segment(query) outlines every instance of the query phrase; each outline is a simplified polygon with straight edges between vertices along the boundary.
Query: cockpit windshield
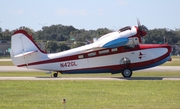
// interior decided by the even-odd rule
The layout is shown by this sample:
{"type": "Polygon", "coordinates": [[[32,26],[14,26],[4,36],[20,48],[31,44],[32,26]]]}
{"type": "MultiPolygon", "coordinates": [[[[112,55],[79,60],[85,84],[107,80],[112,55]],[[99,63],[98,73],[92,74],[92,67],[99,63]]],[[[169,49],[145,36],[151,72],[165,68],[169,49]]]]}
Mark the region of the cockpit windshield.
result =
{"type": "Polygon", "coordinates": [[[131,27],[130,26],[126,26],[126,27],[119,29],[119,32],[122,32],[127,30],[131,30],[131,27]]]}

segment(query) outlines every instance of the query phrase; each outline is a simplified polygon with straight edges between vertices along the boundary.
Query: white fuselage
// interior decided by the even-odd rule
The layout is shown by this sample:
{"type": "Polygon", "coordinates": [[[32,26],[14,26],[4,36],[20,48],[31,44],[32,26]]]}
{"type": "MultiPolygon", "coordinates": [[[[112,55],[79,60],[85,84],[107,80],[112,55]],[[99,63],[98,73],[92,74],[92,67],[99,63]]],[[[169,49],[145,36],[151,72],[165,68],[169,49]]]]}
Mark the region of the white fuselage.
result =
{"type": "Polygon", "coordinates": [[[63,73],[76,73],[83,72],[81,73],[92,72],[110,72],[114,73],[119,72],[127,68],[133,70],[137,70],[151,67],[156,66],[165,62],[170,58],[171,52],[171,47],[165,44],[159,45],[161,44],[139,44],[141,41],[141,37],[137,31],[137,29],[134,25],[133,27],[126,27],[117,32],[113,32],[105,35],[100,38],[95,42],[91,44],[58,53],[54,53],[48,54],[43,52],[36,44],[32,39],[32,37],[27,34],[24,30],[19,30],[14,33],[11,39],[11,57],[14,64],[19,67],[25,67],[33,69],[46,70],[51,71],[55,71],[63,73]]]}

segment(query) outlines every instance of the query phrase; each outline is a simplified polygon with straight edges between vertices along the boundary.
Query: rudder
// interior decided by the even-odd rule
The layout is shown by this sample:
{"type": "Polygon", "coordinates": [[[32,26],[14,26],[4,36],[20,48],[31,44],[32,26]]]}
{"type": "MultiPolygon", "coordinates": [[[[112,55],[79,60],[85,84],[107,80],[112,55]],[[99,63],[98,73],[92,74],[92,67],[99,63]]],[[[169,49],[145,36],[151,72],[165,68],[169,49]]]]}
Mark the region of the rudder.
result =
{"type": "Polygon", "coordinates": [[[12,62],[17,66],[28,66],[28,62],[29,63],[42,60],[45,55],[44,53],[46,52],[42,51],[32,39],[32,35],[31,37],[25,30],[19,30],[17,31],[12,35],[11,40],[11,53],[10,51],[12,62]]]}

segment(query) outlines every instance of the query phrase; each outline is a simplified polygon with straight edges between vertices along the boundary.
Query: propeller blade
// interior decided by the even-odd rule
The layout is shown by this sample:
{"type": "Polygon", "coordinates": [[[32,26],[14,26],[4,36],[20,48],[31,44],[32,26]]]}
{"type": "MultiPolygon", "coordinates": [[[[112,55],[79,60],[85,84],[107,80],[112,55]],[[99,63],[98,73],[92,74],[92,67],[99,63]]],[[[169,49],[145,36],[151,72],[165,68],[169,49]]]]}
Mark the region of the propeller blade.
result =
{"type": "Polygon", "coordinates": [[[137,18],[138,29],[141,37],[141,42],[144,43],[144,37],[142,37],[146,35],[148,30],[146,26],[142,25],[141,24],[139,19],[137,18]]]}
{"type": "Polygon", "coordinates": [[[138,28],[141,27],[141,24],[138,18],[137,19],[138,28]]]}

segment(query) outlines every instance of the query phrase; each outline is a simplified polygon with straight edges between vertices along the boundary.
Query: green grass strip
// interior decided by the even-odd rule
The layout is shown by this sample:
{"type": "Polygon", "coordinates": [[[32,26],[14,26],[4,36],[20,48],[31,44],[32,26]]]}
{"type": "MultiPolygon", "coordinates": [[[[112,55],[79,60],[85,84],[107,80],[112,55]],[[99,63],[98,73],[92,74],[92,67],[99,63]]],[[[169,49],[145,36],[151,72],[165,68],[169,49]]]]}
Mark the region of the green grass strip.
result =
{"type": "Polygon", "coordinates": [[[123,109],[121,108],[128,109],[166,109],[172,109],[180,107],[180,82],[178,81],[119,81],[89,81],[91,80],[85,81],[74,81],[76,80],[68,81],[55,81],[0,81],[0,99],[1,97],[0,106],[1,109],[59,109],[63,109],[64,105],[61,101],[65,98],[67,102],[65,104],[66,109],[123,109]]]}

